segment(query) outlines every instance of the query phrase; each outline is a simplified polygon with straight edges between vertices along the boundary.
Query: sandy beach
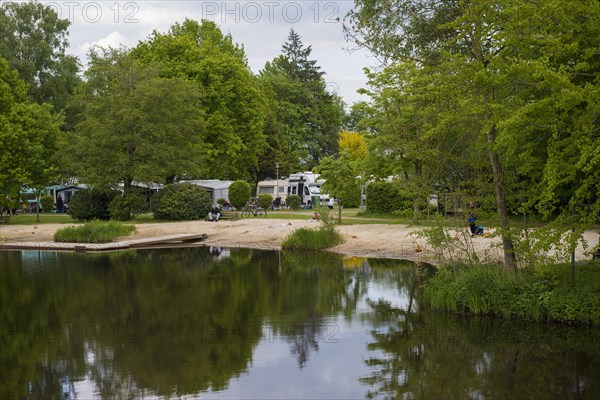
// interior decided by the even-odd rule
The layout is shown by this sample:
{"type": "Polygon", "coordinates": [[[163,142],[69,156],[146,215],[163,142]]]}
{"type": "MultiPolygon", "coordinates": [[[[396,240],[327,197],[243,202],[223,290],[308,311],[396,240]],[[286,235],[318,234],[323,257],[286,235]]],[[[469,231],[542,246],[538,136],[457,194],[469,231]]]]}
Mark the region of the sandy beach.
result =
{"type": "MultiPolygon", "coordinates": [[[[126,238],[118,238],[117,241],[123,240],[158,237],[176,234],[207,234],[208,238],[202,243],[207,246],[240,247],[277,250],[281,248],[281,244],[288,234],[299,227],[317,227],[319,222],[308,220],[262,219],[243,219],[245,220],[211,222],[201,221],[137,224],[135,234],[126,238]]],[[[410,235],[423,227],[381,223],[375,224],[344,225],[337,227],[344,239],[344,243],[328,250],[330,251],[351,256],[405,259],[417,261],[435,261],[435,252],[428,248],[424,239],[410,235]]],[[[4,225],[0,227],[0,242],[5,243],[44,243],[53,242],[53,235],[55,231],[70,225],[60,224],[43,224],[38,226],[26,225],[4,225]]],[[[499,247],[500,238],[486,237],[477,237],[469,240],[476,252],[482,257],[488,260],[501,260],[501,254],[499,247]]],[[[598,232],[589,231],[585,233],[585,238],[592,247],[598,242],[598,232]]],[[[580,245],[576,252],[576,259],[580,261],[591,258],[580,245]]]]}

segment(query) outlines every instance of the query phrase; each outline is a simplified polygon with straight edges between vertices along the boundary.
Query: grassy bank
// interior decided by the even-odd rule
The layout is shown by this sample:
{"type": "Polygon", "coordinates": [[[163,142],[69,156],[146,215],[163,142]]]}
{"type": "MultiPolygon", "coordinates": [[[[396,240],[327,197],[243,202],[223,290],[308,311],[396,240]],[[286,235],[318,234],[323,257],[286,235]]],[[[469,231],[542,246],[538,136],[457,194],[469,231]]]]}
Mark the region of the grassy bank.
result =
{"type": "Polygon", "coordinates": [[[75,222],[70,215],[66,214],[48,213],[41,213],[39,216],[40,221],[38,223],[36,214],[32,213],[30,214],[20,214],[11,216],[9,224],[14,225],[28,225],[51,224],[66,224],[75,222]]]}
{"type": "Polygon", "coordinates": [[[111,242],[115,237],[126,236],[136,231],[134,225],[128,225],[114,221],[107,222],[99,221],[91,221],[83,225],[64,228],[57,231],[54,236],[54,240],[57,242],[78,243],[104,243],[111,242]]]}
{"type": "Polygon", "coordinates": [[[426,304],[435,310],[486,315],[517,319],[541,321],[553,321],[574,324],[600,325],[600,263],[590,263],[576,268],[575,281],[571,282],[569,265],[556,265],[533,268],[527,268],[512,273],[500,267],[483,265],[474,267],[459,266],[443,268],[425,281],[423,294],[426,304]]]}

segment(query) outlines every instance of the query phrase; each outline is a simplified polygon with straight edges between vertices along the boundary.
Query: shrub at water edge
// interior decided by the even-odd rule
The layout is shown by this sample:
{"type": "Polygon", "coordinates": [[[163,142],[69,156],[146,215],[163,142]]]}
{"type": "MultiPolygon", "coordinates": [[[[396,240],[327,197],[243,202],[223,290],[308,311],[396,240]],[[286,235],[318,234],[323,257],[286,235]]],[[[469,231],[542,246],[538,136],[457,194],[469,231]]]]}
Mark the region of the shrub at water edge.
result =
{"type": "Polygon", "coordinates": [[[284,249],[297,250],[318,250],[332,247],[342,243],[343,239],[337,231],[329,229],[325,227],[320,227],[318,228],[299,228],[290,233],[287,238],[283,241],[282,246],[284,249]]]}
{"type": "Polygon", "coordinates": [[[89,221],[97,219],[102,220],[108,220],[110,217],[110,213],[108,208],[110,203],[115,196],[114,192],[97,189],[77,191],[71,198],[68,207],[68,212],[74,219],[84,221],[89,221]]]}
{"type": "Polygon", "coordinates": [[[54,239],[56,242],[79,243],[104,243],[111,242],[114,238],[128,235],[136,231],[134,225],[127,225],[120,222],[112,221],[108,222],[102,221],[90,221],[81,226],[74,226],[61,229],[55,232],[54,239]]]}
{"type": "Polygon", "coordinates": [[[570,280],[570,267],[566,265],[556,265],[533,268],[525,268],[514,273],[497,266],[480,265],[475,267],[461,266],[443,268],[425,282],[423,293],[426,303],[433,309],[454,312],[497,316],[517,319],[541,321],[553,321],[566,323],[600,325],[600,269],[597,263],[577,267],[574,285],[570,280]]]}
{"type": "Polygon", "coordinates": [[[205,189],[193,184],[171,184],[166,186],[153,197],[153,203],[152,207],[155,219],[160,220],[194,220],[206,218],[212,206],[210,196],[205,189]]]}
{"type": "Polygon", "coordinates": [[[241,180],[236,180],[230,185],[228,190],[229,200],[234,207],[239,210],[243,208],[251,197],[251,188],[249,184],[245,181],[241,180]]]}

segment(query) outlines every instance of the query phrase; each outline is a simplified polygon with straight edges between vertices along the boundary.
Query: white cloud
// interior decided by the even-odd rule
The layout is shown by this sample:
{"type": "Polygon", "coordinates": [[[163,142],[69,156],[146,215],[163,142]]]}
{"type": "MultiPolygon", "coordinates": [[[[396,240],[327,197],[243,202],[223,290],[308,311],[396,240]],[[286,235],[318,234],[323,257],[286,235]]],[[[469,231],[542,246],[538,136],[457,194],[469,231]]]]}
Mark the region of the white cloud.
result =
{"type": "Polygon", "coordinates": [[[93,42],[87,42],[81,45],[78,52],[87,52],[92,47],[96,46],[118,48],[124,46],[129,48],[134,46],[138,41],[134,38],[128,38],[124,36],[119,32],[111,32],[108,36],[99,39],[93,42]]]}

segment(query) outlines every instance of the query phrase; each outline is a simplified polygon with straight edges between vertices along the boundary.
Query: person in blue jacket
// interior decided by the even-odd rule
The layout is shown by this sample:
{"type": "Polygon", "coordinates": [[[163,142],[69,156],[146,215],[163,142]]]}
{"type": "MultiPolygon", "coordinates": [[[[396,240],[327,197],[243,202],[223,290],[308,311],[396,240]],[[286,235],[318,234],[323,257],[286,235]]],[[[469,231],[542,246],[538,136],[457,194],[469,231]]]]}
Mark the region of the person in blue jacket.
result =
{"type": "Polygon", "coordinates": [[[471,236],[473,237],[479,235],[483,235],[484,231],[484,227],[482,226],[478,226],[475,224],[476,218],[474,217],[469,217],[468,219],[469,227],[471,232],[471,236]]]}

